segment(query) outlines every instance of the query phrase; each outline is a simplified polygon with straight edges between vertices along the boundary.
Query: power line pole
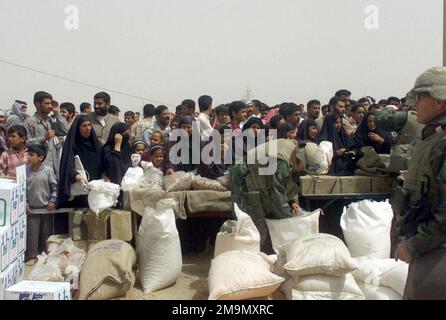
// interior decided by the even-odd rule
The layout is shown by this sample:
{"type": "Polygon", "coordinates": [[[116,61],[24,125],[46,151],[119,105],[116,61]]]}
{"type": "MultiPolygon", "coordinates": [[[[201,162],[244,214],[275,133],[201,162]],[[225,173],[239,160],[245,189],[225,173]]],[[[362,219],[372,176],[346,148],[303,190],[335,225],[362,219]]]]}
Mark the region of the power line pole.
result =
{"type": "Polygon", "coordinates": [[[251,95],[253,91],[250,88],[249,84],[248,84],[246,89],[245,92],[245,96],[244,98],[245,102],[250,101],[251,99],[251,95]]]}

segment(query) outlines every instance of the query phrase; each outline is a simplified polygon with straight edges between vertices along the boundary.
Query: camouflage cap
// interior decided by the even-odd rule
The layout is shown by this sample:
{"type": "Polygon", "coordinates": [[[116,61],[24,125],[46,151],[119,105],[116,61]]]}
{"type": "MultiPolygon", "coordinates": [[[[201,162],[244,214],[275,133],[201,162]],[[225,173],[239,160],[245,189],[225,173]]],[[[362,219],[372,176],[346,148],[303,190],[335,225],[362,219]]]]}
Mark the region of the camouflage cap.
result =
{"type": "Polygon", "coordinates": [[[428,93],[434,98],[442,101],[446,101],[446,67],[434,67],[429,69],[420,75],[417,79],[415,83],[414,87],[406,96],[408,104],[415,104],[416,96],[417,93],[421,93],[423,92],[428,93]]]}

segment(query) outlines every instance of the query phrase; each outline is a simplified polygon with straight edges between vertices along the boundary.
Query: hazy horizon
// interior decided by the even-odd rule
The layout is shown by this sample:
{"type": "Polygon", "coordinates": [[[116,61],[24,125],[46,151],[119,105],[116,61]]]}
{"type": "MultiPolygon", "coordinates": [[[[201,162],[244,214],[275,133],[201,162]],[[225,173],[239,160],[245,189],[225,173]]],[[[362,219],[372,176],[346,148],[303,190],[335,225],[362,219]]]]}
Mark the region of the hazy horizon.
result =
{"type": "Polygon", "coordinates": [[[253,97],[272,105],[286,101],[304,104],[315,97],[326,104],[337,89],[345,88],[351,90],[355,99],[368,94],[378,99],[393,95],[404,96],[414,83],[416,77],[427,68],[442,64],[443,18],[443,0],[432,0],[427,3],[398,0],[323,0],[283,0],[275,2],[268,0],[146,0],[125,1],[121,0],[46,0],[42,1],[0,0],[0,37],[2,41],[1,60],[80,82],[76,83],[0,62],[1,91],[0,108],[8,109],[15,99],[27,100],[30,114],[34,112],[32,101],[33,93],[39,90],[49,91],[58,102],[71,101],[78,107],[82,101],[92,102],[94,94],[102,90],[79,83],[89,84],[122,92],[128,95],[110,92],[112,103],[124,111],[130,110],[142,112],[144,103],[167,104],[171,110],[185,98],[197,100],[200,95],[209,93],[214,99],[214,106],[243,98],[247,85],[251,88],[253,97]],[[379,30],[369,30],[363,25],[368,15],[364,11],[369,4],[380,8],[379,30]],[[79,30],[65,29],[65,9],[69,4],[79,7],[79,30]]]}

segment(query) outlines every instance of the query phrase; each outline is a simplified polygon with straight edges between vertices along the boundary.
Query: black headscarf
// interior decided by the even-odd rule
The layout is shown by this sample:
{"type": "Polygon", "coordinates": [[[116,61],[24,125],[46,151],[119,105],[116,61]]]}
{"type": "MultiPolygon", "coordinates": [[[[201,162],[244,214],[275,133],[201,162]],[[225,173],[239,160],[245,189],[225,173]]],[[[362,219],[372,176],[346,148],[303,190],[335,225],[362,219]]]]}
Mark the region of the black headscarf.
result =
{"type": "Polygon", "coordinates": [[[128,130],[129,126],[124,123],[120,122],[114,124],[111,128],[108,138],[103,150],[103,160],[105,165],[105,169],[108,177],[112,182],[120,184],[121,181],[118,182],[113,180],[111,176],[113,176],[112,172],[117,170],[114,162],[111,166],[111,161],[114,157],[111,155],[114,150],[115,144],[115,135],[120,134],[124,136],[121,144],[119,165],[121,170],[119,176],[122,178],[125,174],[130,166],[132,165],[131,161],[132,149],[129,142],[129,134],[124,135],[123,133],[128,130]]]}
{"type": "Polygon", "coordinates": [[[79,131],[81,124],[87,121],[90,121],[86,115],[80,115],[75,118],[65,139],[61,157],[59,174],[58,205],[63,204],[70,196],[71,188],[71,184],[75,182],[74,179],[76,175],[74,171],[74,156],[78,154],[84,167],[84,168],[88,173],[90,180],[100,179],[102,174],[101,161],[101,154],[102,146],[93,128],[91,130],[90,136],[87,138],[82,137],[79,131]]]}
{"type": "MultiPolygon", "coordinates": [[[[299,141],[310,141],[312,140],[311,139],[308,134],[308,131],[309,127],[313,126],[317,127],[317,124],[315,120],[310,118],[307,120],[302,122],[299,128],[297,136],[299,141]]],[[[316,141],[311,141],[316,143],[317,143],[317,138],[316,136],[316,141]]]]}
{"type": "Polygon", "coordinates": [[[333,150],[335,151],[344,148],[348,149],[348,148],[352,147],[353,143],[342,125],[341,126],[340,132],[337,132],[335,126],[337,119],[342,119],[341,115],[337,114],[338,113],[334,113],[326,116],[319,136],[319,143],[323,141],[328,141],[333,143],[333,150]]]}
{"type": "Polygon", "coordinates": [[[278,139],[288,139],[288,133],[296,129],[295,126],[292,125],[288,123],[282,125],[278,131],[278,139]]]}
{"type": "Polygon", "coordinates": [[[373,112],[369,112],[363,119],[355,134],[355,142],[358,149],[365,146],[372,146],[378,154],[390,154],[390,151],[392,140],[391,136],[387,133],[383,131],[376,129],[372,131],[368,129],[368,121],[369,117],[377,114],[373,112]],[[371,140],[368,136],[369,133],[374,133],[378,135],[384,139],[384,143],[382,144],[371,140]]]}
{"type": "Polygon", "coordinates": [[[351,152],[353,147],[353,142],[348,135],[342,125],[341,126],[340,132],[337,132],[335,126],[337,119],[342,119],[341,115],[334,113],[328,115],[325,117],[323,126],[319,135],[319,143],[323,141],[327,141],[332,142],[333,146],[334,156],[329,174],[339,176],[346,176],[353,175],[355,166],[355,160],[349,157],[342,156],[340,157],[336,155],[336,151],[340,149],[346,149],[351,152]]]}
{"type": "Polygon", "coordinates": [[[254,117],[252,117],[243,125],[242,130],[243,131],[244,131],[248,129],[254,124],[258,124],[260,127],[260,129],[265,129],[265,126],[260,118],[254,117]]]}
{"type": "MultiPolygon", "coordinates": [[[[244,132],[249,129],[250,129],[252,125],[256,124],[259,125],[259,126],[261,130],[265,130],[265,126],[260,118],[254,117],[252,117],[248,119],[248,121],[243,125],[242,130],[242,132],[244,132]]],[[[264,143],[268,133],[266,130],[264,136],[259,135],[260,133],[257,134],[254,138],[254,145],[250,147],[254,148],[264,143]]],[[[243,138],[243,155],[245,156],[249,150],[248,149],[248,139],[245,135],[243,138]]],[[[233,140],[233,146],[237,144],[233,140]]],[[[249,135],[251,135],[252,136],[250,132],[249,135]]]]}

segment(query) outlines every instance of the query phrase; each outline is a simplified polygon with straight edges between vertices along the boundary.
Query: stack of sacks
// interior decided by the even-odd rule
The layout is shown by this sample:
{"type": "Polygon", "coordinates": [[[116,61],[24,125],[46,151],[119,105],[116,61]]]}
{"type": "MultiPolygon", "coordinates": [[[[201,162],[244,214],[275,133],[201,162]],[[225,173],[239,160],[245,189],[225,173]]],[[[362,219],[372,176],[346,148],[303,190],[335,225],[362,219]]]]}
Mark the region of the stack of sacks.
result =
{"type": "Polygon", "coordinates": [[[272,243],[273,249],[277,254],[279,251],[279,247],[289,242],[301,237],[307,237],[319,233],[319,218],[323,211],[319,209],[313,212],[308,212],[301,210],[298,212],[297,216],[291,218],[276,220],[265,219],[267,224],[272,243]]]}
{"type": "Polygon", "coordinates": [[[282,286],[282,290],[288,300],[365,300],[364,295],[354,279],[351,273],[357,269],[357,265],[352,258],[347,248],[341,240],[331,235],[325,234],[318,234],[307,237],[302,237],[280,247],[279,250],[279,259],[275,271],[280,274],[288,278],[287,282],[282,286]]]}
{"type": "Polygon", "coordinates": [[[408,264],[402,261],[396,261],[393,259],[381,259],[370,257],[362,257],[358,258],[353,258],[358,265],[358,270],[352,273],[353,275],[364,294],[367,300],[402,300],[406,283],[408,272],[408,264]]]}
{"type": "Polygon", "coordinates": [[[408,264],[401,261],[397,262],[390,258],[391,240],[390,234],[393,212],[391,207],[388,201],[382,202],[376,202],[368,200],[364,200],[350,205],[349,208],[345,207],[341,220],[341,225],[345,239],[352,256],[354,257],[359,266],[359,270],[353,273],[354,276],[365,295],[368,300],[401,300],[404,292],[408,271],[408,264]]]}
{"type": "Polygon", "coordinates": [[[228,222],[221,228],[229,230],[220,232],[217,236],[214,255],[209,274],[209,300],[241,300],[261,298],[266,299],[278,289],[285,279],[271,272],[272,267],[276,261],[277,256],[267,256],[260,252],[260,235],[251,218],[234,204],[234,209],[238,220],[228,222]]]}

